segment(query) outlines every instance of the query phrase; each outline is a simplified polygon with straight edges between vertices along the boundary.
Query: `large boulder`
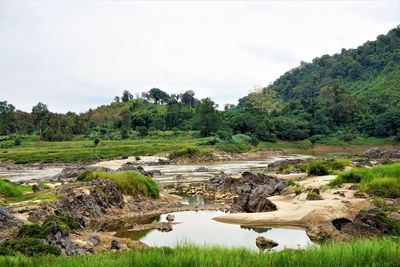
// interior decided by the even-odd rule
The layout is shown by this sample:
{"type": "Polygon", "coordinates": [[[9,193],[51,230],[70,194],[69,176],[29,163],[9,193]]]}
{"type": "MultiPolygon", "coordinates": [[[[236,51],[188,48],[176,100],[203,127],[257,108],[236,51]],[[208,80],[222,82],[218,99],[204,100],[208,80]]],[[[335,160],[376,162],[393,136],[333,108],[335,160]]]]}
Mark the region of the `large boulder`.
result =
{"type": "Polygon", "coordinates": [[[246,193],[241,194],[234,198],[234,203],[232,207],[232,211],[245,212],[265,212],[277,210],[277,206],[273,202],[268,199],[269,195],[266,193],[264,188],[261,186],[251,192],[250,194],[246,193]]]}
{"type": "Polygon", "coordinates": [[[388,149],[390,150],[383,150],[379,148],[372,148],[370,149],[369,149],[364,152],[364,156],[368,158],[377,159],[383,158],[386,159],[399,159],[400,157],[400,150],[388,149]]]}
{"type": "Polygon", "coordinates": [[[65,168],[58,174],[54,176],[53,176],[52,180],[59,181],[72,180],[76,179],[79,175],[86,171],[93,171],[100,170],[107,171],[111,171],[110,169],[103,167],[85,166],[81,165],[79,166],[70,166],[65,168]]]}

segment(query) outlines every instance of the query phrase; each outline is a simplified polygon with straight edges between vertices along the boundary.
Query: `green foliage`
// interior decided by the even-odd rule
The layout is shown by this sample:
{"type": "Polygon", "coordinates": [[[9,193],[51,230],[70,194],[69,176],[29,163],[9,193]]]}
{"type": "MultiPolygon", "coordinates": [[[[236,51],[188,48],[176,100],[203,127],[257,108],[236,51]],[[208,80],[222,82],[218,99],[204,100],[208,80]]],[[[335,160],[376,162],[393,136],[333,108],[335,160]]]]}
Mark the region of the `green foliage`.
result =
{"type": "Polygon", "coordinates": [[[97,146],[100,142],[101,141],[97,138],[96,137],[93,141],[94,145],[97,146]]]}
{"type": "Polygon", "coordinates": [[[160,191],[160,189],[156,182],[151,178],[143,175],[137,172],[132,171],[122,172],[115,172],[111,173],[103,171],[95,171],[91,172],[85,172],[80,175],[77,179],[79,181],[88,181],[96,179],[108,179],[114,181],[118,187],[123,193],[128,194],[137,194],[149,197],[158,198],[160,191]]]}
{"type": "Polygon", "coordinates": [[[81,226],[72,218],[68,216],[64,215],[51,215],[44,221],[42,225],[34,224],[26,224],[21,226],[18,231],[17,237],[22,238],[31,238],[44,239],[48,237],[49,235],[53,235],[60,231],[65,234],[68,234],[72,230],[77,229],[81,226]]]}
{"type": "Polygon", "coordinates": [[[151,248],[114,253],[110,252],[97,254],[92,256],[80,256],[62,257],[46,256],[29,258],[20,256],[14,258],[6,257],[0,258],[0,265],[3,266],[11,261],[13,267],[27,266],[48,267],[72,267],[95,266],[113,267],[124,266],[138,266],[147,267],[160,266],[176,267],[193,266],[204,267],[208,266],[223,267],[262,267],[269,266],[274,267],[283,266],[287,267],[304,266],[310,267],[331,266],[352,266],[356,267],[373,266],[380,266],[384,267],[397,266],[400,259],[400,245],[396,239],[383,238],[379,239],[360,239],[347,242],[329,242],[320,246],[316,246],[303,250],[295,250],[287,249],[279,252],[269,253],[262,253],[241,248],[227,248],[212,246],[179,245],[175,248],[163,247],[151,248]]]}
{"type": "Polygon", "coordinates": [[[195,147],[187,147],[185,148],[184,148],[170,152],[169,157],[171,159],[181,158],[186,157],[186,158],[203,157],[207,157],[213,155],[209,152],[195,147]]]}
{"type": "Polygon", "coordinates": [[[10,197],[19,197],[23,195],[25,193],[31,191],[31,187],[30,186],[18,185],[11,182],[5,179],[1,178],[0,179],[0,195],[3,197],[9,198],[10,197]]]}
{"type": "Polygon", "coordinates": [[[328,175],[329,173],[329,169],[324,161],[314,161],[310,163],[309,164],[307,170],[308,171],[308,175],[314,175],[319,176],[328,175]]]}
{"type": "Polygon", "coordinates": [[[355,168],[343,173],[338,175],[335,180],[330,183],[330,186],[337,186],[343,183],[361,183],[361,190],[362,190],[372,195],[387,197],[396,198],[400,197],[400,163],[395,163],[390,165],[375,166],[371,168],[355,168]]]}
{"type": "Polygon", "coordinates": [[[140,126],[136,127],[136,128],[139,134],[139,136],[143,137],[148,135],[149,133],[148,128],[145,126],[140,126]]]}
{"type": "Polygon", "coordinates": [[[291,179],[287,180],[286,180],[285,184],[287,187],[291,186],[295,186],[296,184],[297,183],[293,180],[291,179]]]}
{"type": "Polygon", "coordinates": [[[31,238],[23,238],[16,240],[7,240],[1,243],[0,244],[0,256],[16,256],[20,253],[26,256],[34,256],[49,255],[47,254],[54,255],[60,255],[61,253],[60,249],[52,245],[43,244],[42,240],[31,238]]]}
{"type": "Polygon", "coordinates": [[[216,109],[216,105],[210,98],[206,98],[198,102],[195,109],[195,114],[193,118],[193,124],[194,128],[200,131],[200,135],[204,137],[209,136],[213,133],[217,132],[220,129],[222,120],[216,109]]]}
{"type": "Polygon", "coordinates": [[[237,143],[239,144],[233,143],[219,143],[215,146],[219,149],[226,152],[233,153],[241,153],[249,151],[251,147],[248,145],[244,143],[237,143]]]}

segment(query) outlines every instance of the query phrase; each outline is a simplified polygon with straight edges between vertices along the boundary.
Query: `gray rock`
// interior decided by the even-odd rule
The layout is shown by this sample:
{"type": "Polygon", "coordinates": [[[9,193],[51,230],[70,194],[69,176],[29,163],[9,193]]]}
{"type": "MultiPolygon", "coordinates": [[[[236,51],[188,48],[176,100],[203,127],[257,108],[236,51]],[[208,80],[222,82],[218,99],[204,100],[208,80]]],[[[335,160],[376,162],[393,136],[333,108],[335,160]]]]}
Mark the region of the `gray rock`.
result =
{"type": "Polygon", "coordinates": [[[100,244],[101,242],[101,241],[100,237],[93,235],[94,236],[90,236],[87,240],[88,241],[86,241],[88,245],[92,246],[96,246],[100,244]]]}
{"type": "Polygon", "coordinates": [[[198,167],[200,168],[196,168],[195,171],[198,172],[208,172],[208,168],[204,167],[198,167]]]}
{"type": "Polygon", "coordinates": [[[32,191],[35,193],[42,191],[42,190],[37,184],[33,184],[32,187],[32,191]]]}
{"type": "Polygon", "coordinates": [[[122,249],[121,248],[120,243],[116,240],[112,240],[111,245],[111,249],[118,250],[122,249]]]}
{"type": "Polygon", "coordinates": [[[18,227],[22,225],[24,223],[18,219],[5,208],[1,206],[0,207],[0,228],[5,228],[18,227]]]}
{"type": "Polygon", "coordinates": [[[171,222],[175,220],[175,216],[171,214],[169,214],[166,216],[166,220],[169,222],[171,222]]]}

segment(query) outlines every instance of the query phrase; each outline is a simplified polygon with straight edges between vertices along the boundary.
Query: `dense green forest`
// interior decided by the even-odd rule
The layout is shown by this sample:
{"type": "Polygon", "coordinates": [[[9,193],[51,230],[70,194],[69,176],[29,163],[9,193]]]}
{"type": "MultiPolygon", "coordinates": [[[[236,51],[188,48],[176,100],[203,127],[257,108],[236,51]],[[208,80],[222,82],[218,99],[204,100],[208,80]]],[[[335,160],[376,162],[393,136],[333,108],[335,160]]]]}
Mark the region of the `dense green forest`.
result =
{"type": "Polygon", "coordinates": [[[201,136],[217,136],[209,142],[221,140],[230,140],[233,134],[246,134],[255,145],[259,140],[273,142],[278,139],[287,140],[299,140],[308,139],[312,142],[324,136],[333,135],[348,139],[358,135],[383,137],[400,135],[400,26],[385,35],[379,35],[375,41],[369,41],[355,49],[343,49],[340,53],[316,58],[310,63],[303,63],[284,74],[268,87],[261,88],[240,99],[237,105],[226,105],[223,110],[219,110],[216,104],[209,98],[199,100],[193,91],[189,90],[182,94],[169,94],[157,88],[153,88],[140,96],[133,96],[127,89],[111,103],[80,114],[69,112],[65,114],[52,113],[43,102],[35,105],[30,113],[20,111],[6,101],[0,102],[0,135],[12,135],[17,140],[19,135],[34,135],[43,140],[52,141],[70,140],[75,135],[83,135],[91,139],[126,139],[134,132],[143,137],[152,131],[175,130],[197,130],[201,136]]]}

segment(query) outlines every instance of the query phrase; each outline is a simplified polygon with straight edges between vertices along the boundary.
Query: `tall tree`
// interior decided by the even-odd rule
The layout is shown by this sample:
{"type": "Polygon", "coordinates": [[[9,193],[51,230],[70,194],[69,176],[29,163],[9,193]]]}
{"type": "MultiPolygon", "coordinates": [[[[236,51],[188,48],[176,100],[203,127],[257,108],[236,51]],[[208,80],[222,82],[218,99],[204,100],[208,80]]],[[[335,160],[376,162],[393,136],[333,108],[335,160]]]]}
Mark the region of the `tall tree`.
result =
{"type": "Polygon", "coordinates": [[[7,135],[16,131],[15,111],[15,107],[12,105],[7,103],[7,101],[0,101],[0,135],[7,135]]]}
{"type": "Polygon", "coordinates": [[[128,101],[133,99],[133,95],[127,90],[125,90],[124,89],[123,94],[121,98],[122,102],[128,102],[128,101]]]}
{"type": "Polygon", "coordinates": [[[195,115],[193,119],[193,124],[196,129],[200,130],[200,135],[204,137],[210,135],[220,129],[222,120],[218,113],[216,109],[218,106],[209,98],[205,98],[198,102],[195,109],[195,115]]]}
{"type": "Polygon", "coordinates": [[[47,105],[40,102],[32,108],[32,113],[34,121],[34,125],[36,129],[39,133],[39,135],[42,135],[42,133],[44,130],[46,126],[45,119],[46,116],[49,112],[47,105]]]}

